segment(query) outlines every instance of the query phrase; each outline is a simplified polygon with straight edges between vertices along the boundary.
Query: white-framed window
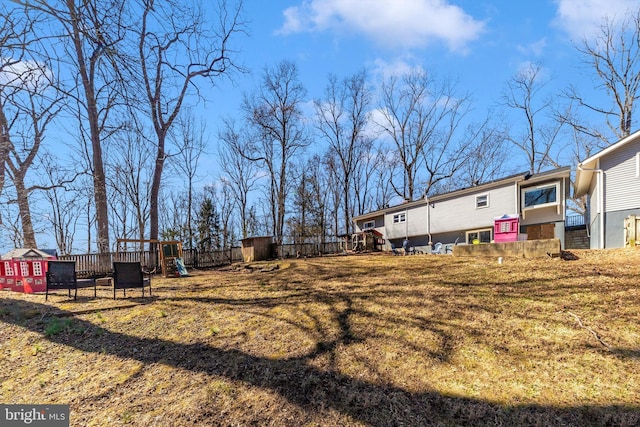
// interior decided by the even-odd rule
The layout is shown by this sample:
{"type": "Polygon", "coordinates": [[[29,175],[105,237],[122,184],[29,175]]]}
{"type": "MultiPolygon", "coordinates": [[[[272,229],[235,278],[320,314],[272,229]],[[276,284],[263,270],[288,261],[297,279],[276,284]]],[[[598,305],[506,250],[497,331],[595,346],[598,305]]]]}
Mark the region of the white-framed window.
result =
{"type": "Polygon", "coordinates": [[[14,275],[14,271],[12,265],[12,263],[7,261],[7,262],[4,263],[5,269],[5,274],[8,276],[12,276],[14,275]]]}
{"type": "Polygon", "coordinates": [[[363,230],[366,230],[375,228],[375,220],[370,220],[372,221],[367,221],[363,223],[363,230]]]}
{"type": "Polygon", "coordinates": [[[557,206],[560,202],[559,198],[560,196],[560,184],[558,181],[557,183],[549,184],[533,187],[522,188],[522,206],[523,210],[549,206],[557,206]]]}
{"type": "Polygon", "coordinates": [[[476,196],[475,201],[476,207],[477,209],[481,208],[485,208],[489,206],[489,195],[487,194],[482,194],[484,195],[480,195],[476,196]]]}
{"type": "Polygon", "coordinates": [[[20,262],[20,270],[22,277],[29,276],[29,266],[27,262],[20,262]]]}
{"type": "Polygon", "coordinates": [[[487,228],[489,229],[484,229],[468,231],[466,233],[466,241],[468,244],[483,243],[490,243],[492,239],[492,228],[487,228]]]}
{"type": "Polygon", "coordinates": [[[398,213],[393,215],[393,223],[396,224],[405,223],[406,221],[406,213],[404,212],[400,213],[398,213]]]}
{"type": "Polygon", "coordinates": [[[504,221],[500,223],[500,232],[503,233],[511,232],[511,223],[507,221],[504,221]]]}

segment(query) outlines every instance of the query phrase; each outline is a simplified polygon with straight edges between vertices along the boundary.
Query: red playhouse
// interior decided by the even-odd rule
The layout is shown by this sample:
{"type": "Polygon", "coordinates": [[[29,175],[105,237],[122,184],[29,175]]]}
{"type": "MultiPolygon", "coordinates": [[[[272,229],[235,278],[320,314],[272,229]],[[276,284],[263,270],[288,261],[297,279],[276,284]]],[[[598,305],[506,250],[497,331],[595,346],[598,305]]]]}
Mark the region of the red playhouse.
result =
{"type": "Polygon", "coordinates": [[[508,215],[506,214],[502,216],[494,218],[494,242],[498,243],[505,242],[513,242],[518,241],[519,229],[519,215],[508,215]]]}
{"type": "Polygon", "coordinates": [[[47,259],[56,259],[55,254],[35,249],[17,249],[3,256],[0,262],[0,282],[1,288],[18,292],[32,293],[37,292],[45,292],[46,288],[46,281],[47,259]]]}

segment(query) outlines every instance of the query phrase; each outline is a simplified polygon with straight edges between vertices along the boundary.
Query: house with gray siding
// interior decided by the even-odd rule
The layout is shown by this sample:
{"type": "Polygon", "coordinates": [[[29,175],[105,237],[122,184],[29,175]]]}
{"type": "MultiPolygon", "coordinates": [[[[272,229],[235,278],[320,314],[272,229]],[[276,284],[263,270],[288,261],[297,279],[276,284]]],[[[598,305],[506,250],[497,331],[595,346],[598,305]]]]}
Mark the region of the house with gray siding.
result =
{"type": "Polygon", "coordinates": [[[521,239],[558,238],[564,246],[564,226],[566,210],[566,202],[570,186],[570,167],[562,168],[538,174],[523,173],[447,193],[430,196],[354,217],[357,232],[373,229],[381,233],[387,243],[387,249],[392,243],[402,248],[402,241],[408,237],[411,246],[427,252],[433,243],[440,242],[444,244],[456,243],[493,242],[495,219],[506,215],[519,217],[519,230],[521,239]]]}
{"type": "Polygon", "coordinates": [[[576,187],[574,196],[577,198],[587,195],[587,220],[590,237],[590,245],[592,249],[625,247],[625,219],[631,215],[640,215],[640,130],[623,139],[579,163],[576,172],[576,187]]]}

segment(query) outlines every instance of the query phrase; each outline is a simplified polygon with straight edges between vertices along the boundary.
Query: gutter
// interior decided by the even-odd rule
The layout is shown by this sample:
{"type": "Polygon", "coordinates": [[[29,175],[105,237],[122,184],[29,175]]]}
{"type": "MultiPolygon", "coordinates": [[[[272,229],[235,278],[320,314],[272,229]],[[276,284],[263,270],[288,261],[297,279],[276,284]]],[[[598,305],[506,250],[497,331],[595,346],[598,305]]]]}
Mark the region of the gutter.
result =
{"type": "MultiPolygon", "coordinates": [[[[598,201],[597,212],[599,215],[599,226],[598,245],[598,249],[603,249],[604,247],[604,197],[603,199],[604,191],[603,187],[604,183],[604,170],[597,168],[589,169],[591,168],[584,168],[578,164],[577,169],[588,172],[593,172],[597,174],[597,193],[598,201]]],[[[599,166],[599,159],[598,164],[599,166]]]]}

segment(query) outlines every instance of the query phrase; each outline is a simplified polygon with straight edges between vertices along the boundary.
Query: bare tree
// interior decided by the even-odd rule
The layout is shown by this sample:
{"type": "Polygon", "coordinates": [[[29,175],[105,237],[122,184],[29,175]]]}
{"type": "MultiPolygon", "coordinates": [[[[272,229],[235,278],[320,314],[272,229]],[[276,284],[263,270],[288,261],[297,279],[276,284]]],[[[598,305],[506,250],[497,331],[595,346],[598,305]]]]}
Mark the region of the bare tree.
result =
{"type": "Polygon", "coordinates": [[[194,198],[194,186],[197,176],[200,157],[205,153],[205,149],[207,145],[207,140],[205,139],[206,129],[204,122],[196,123],[194,116],[190,115],[187,117],[178,118],[176,125],[175,134],[172,138],[181,149],[176,155],[171,157],[171,165],[173,169],[181,177],[186,180],[186,204],[183,208],[186,212],[186,236],[185,243],[187,248],[195,248],[195,233],[193,228],[194,198]]]}
{"type": "Polygon", "coordinates": [[[372,90],[367,82],[366,72],[362,71],[340,82],[335,76],[329,76],[329,81],[323,99],[314,101],[316,112],[317,122],[316,126],[322,138],[328,142],[336,157],[338,167],[336,171],[341,184],[343,219],[343,225],[345,233],[350,234],[352,229],[353,198],[354,180],[354,175],[365,147],[371,138],[366,132],[370,117],[370,107],[372,99],[372,90]]]}
{"type": "Polygon", "coordinates": [[[313,155],[307,162],[306,170],[307,180],[307,195],[310,200],[308,208],[308,228],[307,234],[314,242],[320,244],[323,249],[326,239],[329,219],[328,216],[329,192],[327,191],[329,178],[327,171],[318,155],[313,155]]]}
{"type": "Polygon", "coordinates": [[[255,188],[259,179],[257,164],[241,154],[247,151],[246,145],[248,144],[247,135],[237,130],[234,122],[230,119],[225,119],[223,123],[223,129],[219,131],[219,138],[222,143],[219,147],[218,152],[219,162],[224,175],[220,178],[226,186],[227,184],[233,195],[239,214],[241,233],[242,238],[249,237],[250,221],[249,210],[250,212],[249,198],[250,194],[255,188]]]}
{"type": "Polygon", "coordinates": [[[502,177],[505,173],[518,171],[507,169],[509,153],[507,145],[507,135],[501,123],[493,123],[490,115],[483,122],[471,124],[468,128],[468,140],[467,155],[464,164],[455,180],[451,182],[451,186],[445,190],[450,191],[490,181],[502,177]]]}
{"type": "Polygon", "coordinates": [[[456,85],[446,80],[439,82],[423,69],[415,69],[401,77],[391,76],[383,82],[380,110],[382,117],[378,124],[390,138],[394,145],[394,153],[400,169],[402,182],[390,181],[396,194],[406,200],[411,200],[422,195],[417,187],[420,182],[424,182],[426,187],[423,191],[428,192],[433,185],[454,175],[464,162],[464,147],[457,146],[458,128],[470,105],[470,96],[456,94],[456,85]]]}
{"type": "Polygon", "coordinates": [[[180,191],[167,192],[165,188],[162,192],[161,202],[159,205],[160,227],[160,238],[163,240],[177,240],[187,244],[188,234],[186,230],[187,216],[184,207],[186,204],[186,198],[184,192],[180,191]]]}
{"type": "Polygon", "coordinates": [[[0,195],[4,187],[6,163],[12,146],[10,130],[11,122],[4,110],[10,106],[6,100],[23,86],[19,77],[23,74],[22,65],[27,53],[28,37],[34,23],[28,16],[13,13],[3,6],[0,15],[0,131],[0,195]]]}
{"type": "Polygon", "coordinates": [[[45,2],[38,3],[60,26],[59,34],[62,39],[69,42],[64,51],[73,64],[72,75],[77,76],[76,84],[68,92],[77,102],[80,133],[89,141],[91,166],[94,188],[94,200],[96,217],[98,253],[109,252],[109,224],[106,181],[103,157],[103,140],[108,138],[108,118],[120,94],[117,86],[124,83],[117,75],[114,58],[120,41],[124,38],[125,2],[121,0],[112,0],[106,1],[88,0],[81,3],[67,1],[45,7],[45,2]],[[86,119],[88,130],[84,125],[86,119]]]}
{"type": "Polygon", "coordinates": [[[299,79],[297,66],[292,62],[283,60],[273,68],[265,69],[260,87],[251,95],[246,95],[243,102],[243,108],[247,121],[255,131],[255,140],[248,146],[244,156],[259,163],[267,170],[269,177],[269,200],[273,234],[278,245],[282,245],[286,210],[288,167],[298,152],[309,144],[301,108],[306,96],[306,91],[299,79]]]}
{"type": "Polygon", "coordinates": [[[69,254],[73,252],[75,240],[75,235],[82,213],[82,203],[84,199],[81,193],[75,188],[58,185],[62,182],[70,182],[75,181],[75,174],[60,167],[58,160],[47,154],[42,163],[44,172],[46,176],[51,189],[45,192],[45,196],[48,202],[47,218],[52,229],[55,239],[58,252],[63,255],[69,254]]]}
{"type": "MultiPolygon", "coordinates": [[[[38,91],[45,91],[36,83],[32,91],[28,89],[26,106],[12,97],[8,98],[14,102],[16,116],[10,121],[12,125],[9,131],[18,134],[21,141],[16,141],[17,137],[13,139],[6,162],[8,174],[15,188],[17,204],[21,221],[24,244],[28,247],[37,247],[32,218],[29,195],[32,191],[46,188],[41,185],[27,186],[26,181],[27,174],[34,164],[42,143],[47,126],[60,110],[58,106],[60,99],[56,97],[52,100],[44,99],[37,95],[38,91]]],[[[6,110],[6,103],[0,109],[6,110]]]]}
{"type": "Polygon", "coordinates": [[[232,60],[233,52],[230,47],[230,42],[237,33],[244,31],[244,24],[241,20],[242,1],[238,0],[236,6],[230,7],[225,0],[219,0],[215,11],[217,22],[208,22],[203,10],[197,3],[186,4],[176,1],[163,2],[152,0],[144,1],[139,34],[138,50],[144,89],[148,112],[156,136],[155,163],[150,196],[150,239],[157,239],[159,227],[158,216],[158,200],[166,156],[166,141],[170,130],[179,114],[185,99],[196,88],[195,80],[199,78],[208,79],[210,83],[238,68],[232,60]]]}
{"type": "Polygon", "coordinates": [[[635,99],[637,98],[640,87],[640,7],[633,12],[626,14],[619,20],[605,18],[595,39],[591,41],[586,38],[575,48],[583,57],[585,65],[595,74],[596,87],[605,93],[611,102],[608,106],[589,100],[589,96],[581,95],[575,87],[570,87],[566,94],[578,107],[579,109],[603,118],[609,132],[604,132],[600,126],[586,125],[576,120],[571,120],[571,124],[580,132],[601,141],[600,147],[605,147],[616,141],[629,135],[637,122],[634,118],[636,107],[635,99]]]}
{"type": "Polygon", "coordinates": [[[117,62],[119,43],[123,40],[125,28],[122,22],[127,20],[124,0],[110,0],[104,1],[90,0],[79,2],[56,0],[31,0],[20,3],[25,7],[22,12],[28,16],[41,16],[46,18],[33,28],[31,36],[42,43],[48,42],[48,49],[43,49],[43,53],[54,59],[65,58],[64,65],[66,69],[65,76],[70,76],[68,80],[60,84],[56,89],[64,93],[67,98],[73,101],[67,104],[75,108],[74,114],[77,119],[79,140],[88,145],[84,152],[89,163],[93,179],[93,195],[97,228],[97,244],[99,252],[109,251],[109,227],[106,182],[103,160],[103,141],[109,138],[109,115],[114,111],[122,89],[123,80],[118,73],[117,62]]]}
{"type": "Polygon", "coordinates": [[[234,225],[235,197],[230,183],[223,181],[221,187],[218,193],[217,201],[220,223],[220,233],[221,237],[220,248],[224,250],[231,248],[237,238],[237,234],[234,225]]]}
{"type": "Polygon", "coordinates": [[[527,166],[531,173],[538,173],[545,167],[554,164],[554,149],[559,150],[558,143],[565,120],[554,120],[554,115],[558,117],[554,103],[554,97],[545,95],[544,90],[548,82],[543,79],[541,64],[529,64],[529,66],[521,70],[507,82],[507,88],[502,97],[504,105],[516,111],[523,120],[517,120],[525,124],[520,129],[510,130],[508,140],[526,156],[527,166]],[[544,120],[545,115],[550,120],[544,120]]]}
{"type": "Polygon", "coordinates": [[[391,183],[393,175],[393,166],[390,162],[386,151],[381,144],[373,141],[369,141],[363,147],[362,151],[358,157],[358,167],[355,172],[354,181],[354,186],[356,202],[353,207],[353,216],[362,214],[374,210],[381,209],[388,205],[393,195],[393,191],[391,183]]]}
{"type": "Polygon", "coordinates": [[[123,238],[145,239],[146,225],[149,219],[149,197],[151,182],[153,152],[141,133],[135,132],[122,132],[113,141],[113,148],[110,152],[108,182],[111,210],[114,219],[118,219],[118,226],[113,224],[116,235],[123,238]]]}
{"type": "Polygon", "coordinates": [[[44,139],[46,128],[61,110],[62,98],[54,88],[54,74],[49,63],[37,56],[41,46],[37,40],[27,39],[28,35],[26,31],[32,29],[33,22],[24,16],[20,23],[7,17],[6,22],[13,23],[13,28],[7,29],[13,37],[6,37],[5,44],[0,47],[0,101],[0,151],[2,166],[2,186],[6,175],[13,182],[16,198],[13,202],[17,204],[23,237],[23,244],[29,247],[37,247],[30,202],[30,193],[35,190],[45,188],[40,185],[28,186],[27,175],[36,160],[44,139]]]}

